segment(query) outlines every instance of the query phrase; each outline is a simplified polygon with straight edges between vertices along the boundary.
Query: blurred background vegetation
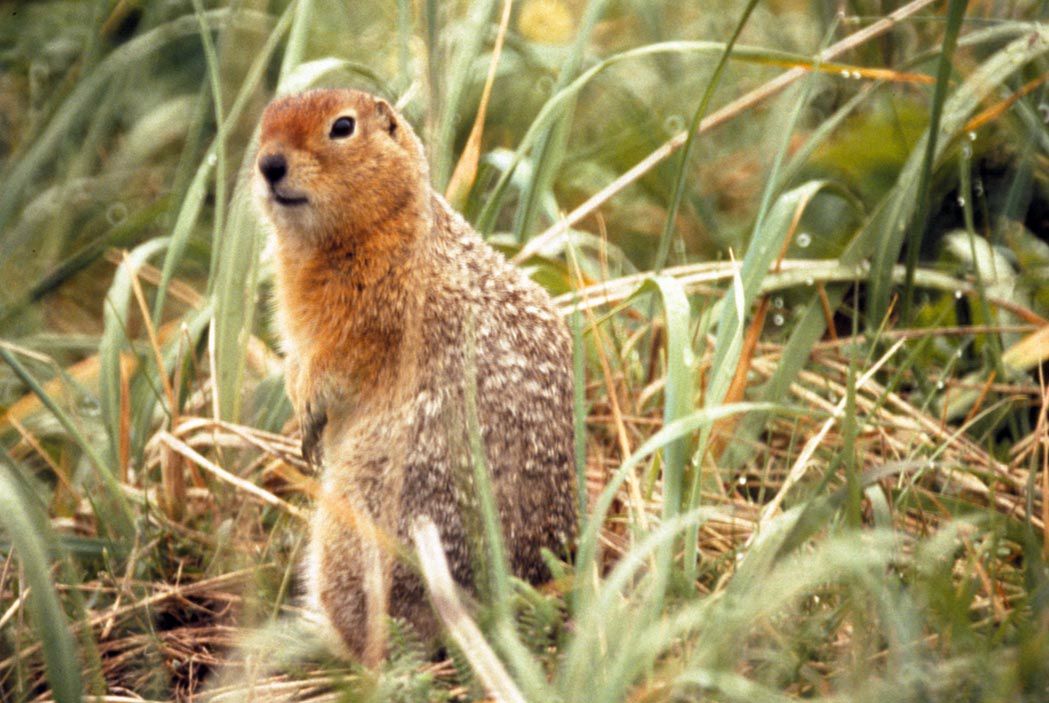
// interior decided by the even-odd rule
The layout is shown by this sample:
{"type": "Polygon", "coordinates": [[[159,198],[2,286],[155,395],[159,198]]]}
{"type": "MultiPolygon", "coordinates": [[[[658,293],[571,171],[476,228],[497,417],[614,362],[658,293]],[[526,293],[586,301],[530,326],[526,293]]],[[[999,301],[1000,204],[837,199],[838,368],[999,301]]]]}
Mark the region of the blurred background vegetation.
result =
{"type": "Polygon", "coordinates": [[[733,0],[714,4],[650,0],[399,0],[383,3],[73,0],[0,3],[0,497],[0,700],[165,700],[200,695],[315,700],[473,700],[493,691],[522,700],[1045,700],[1049,693],[1049,441],[1044,364],[1049,355],[1049,31],[1044,0],[733,0]],[[396,628],[388,663],[371,672],[328,656],[294,600],[313,476],[300,459],[269,311],[272,264],[246,185],[258,116],[272,96],[318,86],[357,86],[396,102],[426,142],[435,183],[489,240],[552,292],[576,334],[578,461],[583,510],[575,564],[555,564],[556,580],[538,590],[514,582],[511,608],[486,607],[498,593],[481,593],[473,613],[504,670],[485,669],[484,652],[449,641],[444,660],[396,628]]]}

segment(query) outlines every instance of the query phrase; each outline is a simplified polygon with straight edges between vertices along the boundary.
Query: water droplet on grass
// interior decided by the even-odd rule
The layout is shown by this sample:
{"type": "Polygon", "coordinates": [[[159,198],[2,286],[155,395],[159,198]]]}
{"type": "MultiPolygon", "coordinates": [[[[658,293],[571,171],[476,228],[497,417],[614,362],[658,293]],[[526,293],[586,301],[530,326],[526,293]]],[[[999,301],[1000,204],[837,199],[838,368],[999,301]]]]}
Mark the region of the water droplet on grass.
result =
{"type": "Polygon", "coordinates": [[[685,129],[685,121],[683,117],[675,114],[667,116],[664,121],[664,129],[671,134],[676,134],[685,129]]]}
{"type": "Polygon", "coordinates": [[[127,218],[128,212],[127,207],[120,201],[114,203],[107,208],[106,215],[107,220],[111,226],[117,226],[124,223],[127,218]]]}

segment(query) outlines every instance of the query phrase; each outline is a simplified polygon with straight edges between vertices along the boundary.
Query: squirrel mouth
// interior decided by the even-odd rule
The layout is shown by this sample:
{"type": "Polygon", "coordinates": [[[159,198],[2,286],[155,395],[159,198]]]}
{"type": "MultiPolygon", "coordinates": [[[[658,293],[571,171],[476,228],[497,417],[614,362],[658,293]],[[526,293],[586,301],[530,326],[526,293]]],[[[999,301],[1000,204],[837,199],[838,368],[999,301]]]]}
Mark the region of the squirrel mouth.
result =
{"type": "Polygon", "coordinates": [[[271,186],[270,190],[274,200],[280,205],[288,207],[304,205],[308,203],[308,199],[306,196],[294,195],[289,195],[283,194],[274,187],[271,186]]]}

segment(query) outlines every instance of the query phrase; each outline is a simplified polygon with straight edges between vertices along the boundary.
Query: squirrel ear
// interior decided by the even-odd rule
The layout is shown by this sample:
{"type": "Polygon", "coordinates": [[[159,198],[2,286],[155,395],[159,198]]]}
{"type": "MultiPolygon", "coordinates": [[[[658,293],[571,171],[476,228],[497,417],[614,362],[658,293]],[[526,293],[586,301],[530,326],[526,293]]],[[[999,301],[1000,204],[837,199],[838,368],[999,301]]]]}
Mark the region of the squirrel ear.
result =
{"type": "Polygon", "coordinates": [[[382,99],[376,99],[376,113],[382,126],[391,136],[395,134],[398,125],[397,121],[397,117],[393,108],[388,102],[382,99]]]}

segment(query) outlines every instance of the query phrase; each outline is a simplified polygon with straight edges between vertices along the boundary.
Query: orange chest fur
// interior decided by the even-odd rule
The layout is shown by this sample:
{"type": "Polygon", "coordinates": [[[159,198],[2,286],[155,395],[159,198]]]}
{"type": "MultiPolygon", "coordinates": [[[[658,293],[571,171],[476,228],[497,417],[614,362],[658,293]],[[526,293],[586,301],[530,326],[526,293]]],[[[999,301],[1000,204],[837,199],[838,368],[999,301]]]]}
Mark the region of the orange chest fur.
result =
{"type": "Polygon", "coordinates": [[[384,368],[398,361],[405,340],[406,294],[399,286],[391,286],[384,278],[368,279],[363,272],[335,265],[328,259],[315,257],[304,260],[282,260],[278,272],[278,294],[284,331],[308,374],[336,374],[357,385],[367,385],[378,377],[384,368]]]}

